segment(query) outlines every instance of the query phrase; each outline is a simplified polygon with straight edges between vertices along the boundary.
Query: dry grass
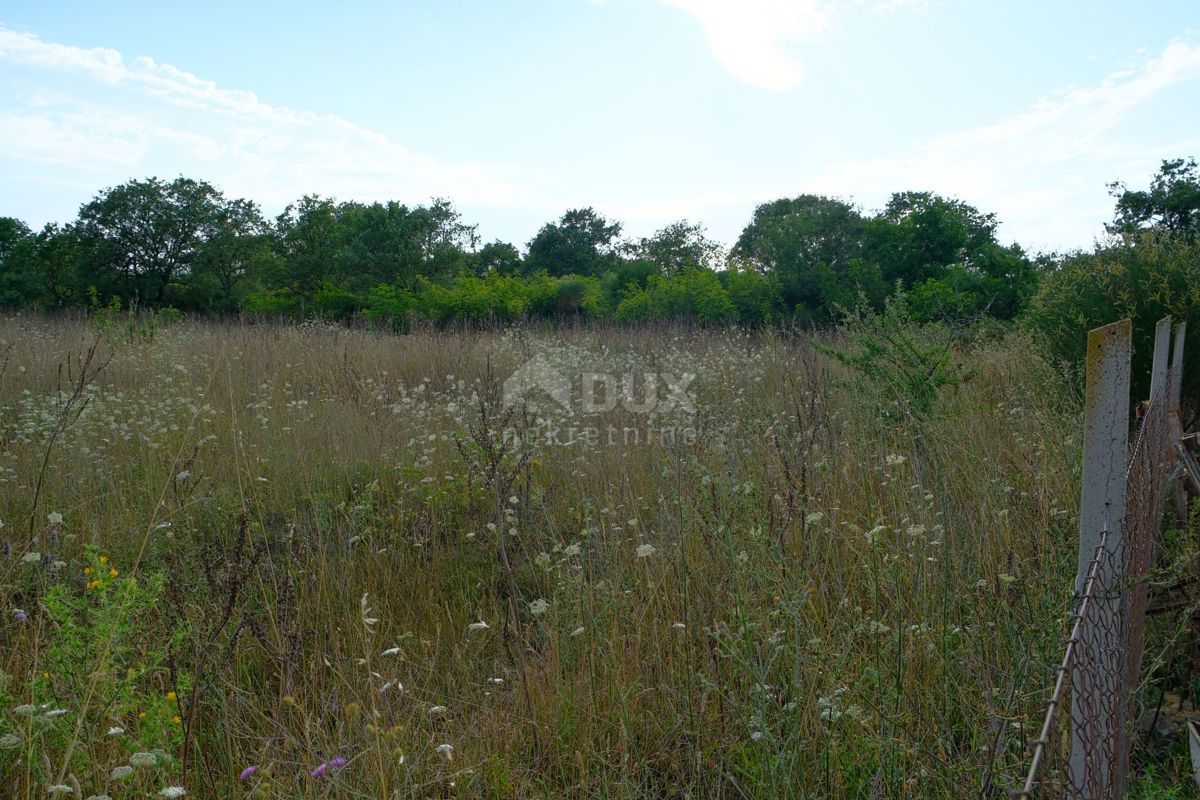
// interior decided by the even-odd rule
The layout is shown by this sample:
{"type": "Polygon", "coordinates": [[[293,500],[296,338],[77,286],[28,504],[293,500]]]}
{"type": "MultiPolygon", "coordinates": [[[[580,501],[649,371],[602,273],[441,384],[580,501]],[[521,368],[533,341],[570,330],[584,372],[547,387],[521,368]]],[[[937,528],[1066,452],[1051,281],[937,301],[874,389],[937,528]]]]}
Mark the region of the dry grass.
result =
{"type": "Polygon", "coordinates": [[[1079,407],[1061,376],[1016,335],[961,349],[969,380],[943,393],[934,423],[881,413],[877,390],[788,335],[631,328],[393,335],[320,327],[179,324],[144,342],[110,337],[96,355],[110,361],[86,391],[87,404],[52,449],[37,509],[30,509],[55,416],[59,366],[95,336],[83,323],[22,316],[0,321],[0,342],[14,345],[0,392],[0,516],[8,548],[0,559],[0,592],[29,618],[0,620],[0,733],[13,736],[0,754],[0,782],[18,797],[42,797],[51,783],[118,798],[184,785],[193,797],[374,797],[957,797],[1004,790],[1020,770],[1056,657],[1075,564],[1079,407]],[[495,436],[500,410],[485,400],[500,379],[538,352],[567,372],[692,372],[696,415],[555,412],[555,425],[695,429],[694,439],[520,447],[495,436]],[[133,752],[158,750],[154,766],[111,777],[133,752]],[[150,598],[119,600],[131,575],[150,598]],[[493,465],[479,453],[497,444],[493,465]]]}

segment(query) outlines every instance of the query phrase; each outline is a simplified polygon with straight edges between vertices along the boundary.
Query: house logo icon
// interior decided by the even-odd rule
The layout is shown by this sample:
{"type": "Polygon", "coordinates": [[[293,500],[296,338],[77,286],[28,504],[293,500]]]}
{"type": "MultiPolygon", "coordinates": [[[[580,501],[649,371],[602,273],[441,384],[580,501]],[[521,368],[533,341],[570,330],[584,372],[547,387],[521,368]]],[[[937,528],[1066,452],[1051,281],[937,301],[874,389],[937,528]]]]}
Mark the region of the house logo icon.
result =
{"type": "Polygon", "coordinates": [[[529,402],[530,395],[539,394],[546,396],[558,403],[565,410],[571,410],[571,381],[556,370],[544,355],[539,354],[523,364],[503,382],[503,403],[506,408],[529,402]]]}

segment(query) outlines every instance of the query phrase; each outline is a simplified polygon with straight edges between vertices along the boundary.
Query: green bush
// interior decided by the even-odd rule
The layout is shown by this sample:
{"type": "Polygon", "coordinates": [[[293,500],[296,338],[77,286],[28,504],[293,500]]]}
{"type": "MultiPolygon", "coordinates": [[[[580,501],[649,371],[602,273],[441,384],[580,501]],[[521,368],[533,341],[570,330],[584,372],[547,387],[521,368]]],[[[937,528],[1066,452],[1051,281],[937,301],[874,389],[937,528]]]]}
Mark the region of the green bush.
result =
{"type": "Polygon", "coordinates": [[[685,319],[708,323],[731,321],[736,318],[736,310],[727,291],[716,274],[710,270],[696,269],[670,277],[651,276],[645,289],[630,294],[617,306],[617,315],[621,320],[674,319],[685,319]]]}
{"type": "Polygon", "coordinates": [[[1027,324],[1040,336],[1051,354],[1083,369],[1088,330],[1125,318],[1133,319],[1133,372],[1135,397],[1148,397],[1150,366],[1156,321],[1168,315],[1188,323],[1188,345],[1185,349],[1184,397],[1195,397],[1200,387],[1200,245],[1158,234],[1147,233],[1092,252],[1070,257],[1044,279],[1027,315],[1027,324]]]}
{"type": "MultiPolygon", "coordinates": [[[[146,763],[127,779],[139,787],[151,773],[165,778],[173,774],[182,741],[186,699],[192,687],[190,675],[171,669],[170,651],[180,643],[183,631],[173,630],[163,613],[164,579],[156,574],[141,582],[125,575],[104,555],[91,547],[79,580],[54,584],[44,596],[40,657],[33,679],[16,692],[0,689],[0,775],[24,758],[40,773],[47,763],[58,767],[67,761],[64,771],[78,776],[85,786],[105,784],[114,768],[125,770],[136,752],[146,763]]],[[[42,775],[44,783],[55,783],[55,773],[42,775]]]]}
{"type": "Polygon", "coordinates": [[[777,280],[772,276],[765,275],[748,266],[740,267],[733,263],[726,273],[726,288],[731,302],[740,321],[748,325],[758,325],[776,321],[782,317],[782,302],[777,280]]]}

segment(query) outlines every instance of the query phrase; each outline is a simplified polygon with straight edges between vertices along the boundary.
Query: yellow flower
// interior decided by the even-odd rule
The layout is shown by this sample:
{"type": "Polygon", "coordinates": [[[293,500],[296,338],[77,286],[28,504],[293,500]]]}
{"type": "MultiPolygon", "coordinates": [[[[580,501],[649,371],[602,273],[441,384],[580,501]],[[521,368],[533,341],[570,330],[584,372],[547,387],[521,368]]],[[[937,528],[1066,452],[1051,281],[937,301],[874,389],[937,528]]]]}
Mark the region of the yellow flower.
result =
{"type": "Polygon", "coordinates": [[[86,584],[86,589],[89,590],[95,589],[101,585],[101,581],[98,579],[94,579],[86,584]]]}
{"type": "Polygon", "coordinates": [[[106,564],[108,560],[107,556],[103,555],[101,555],[98,560],[101,565],[106,564]]]}
{"type": "Polygon", "coordinates": [[[116,578],[119,574],[118,570],[114,568],[111,568],[109,572],[109,576],[113,578],[116,578]]]}
{"type": "Polygon", "coordinates": [[[139,719],[143,719],[145,717],[146,713],[145,711],[139,711],[137,715],[139,719]]]}
{"type": "Polygon", "coordinates": [[[178,698],[176,692],[172,690],[167,692],[166,697],[167,701],[174,701],[178,698]]]}
{"type": "Polygon", "coordinates": [[[174,724],[179,725],[182,721],[180,716],[175,714],[172,718],[173,725],[174,724]]]}
{"type": "Polygon", "coordinates": [[[49,679],[49,675],[48,671],[44,672],[43,673],[43,678],[48,680],[49,679]]]}
{"type": "Polygon", "coordinates": [[[93,570],[91,567],[86,567],[82,570],[84,575],[88,575],[92,574],[93,570]]]}

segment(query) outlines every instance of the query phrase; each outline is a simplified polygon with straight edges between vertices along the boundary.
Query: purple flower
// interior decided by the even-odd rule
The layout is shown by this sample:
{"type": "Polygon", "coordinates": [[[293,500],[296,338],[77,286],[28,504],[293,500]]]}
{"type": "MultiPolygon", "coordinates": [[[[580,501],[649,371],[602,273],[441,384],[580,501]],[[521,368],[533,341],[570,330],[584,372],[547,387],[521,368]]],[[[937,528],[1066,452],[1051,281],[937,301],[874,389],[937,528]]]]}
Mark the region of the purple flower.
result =
{"type": "Polygon", "coordinates": [[[239,775],[239,781],[244,781],[251,777],[258,769],[258,765],[250,765],[245,768],[239,775]]]}
{"type": "Polygon", "coordinates": [[[13,616],[16,622],[23,622],[27,621],[28,617],[25,611],[18,609],[13,612],[13,616]]]}
{"type": "Polygon", "coordinates": [[[317,778],[322,777],[330,769],[338,769],[345,765],[348,760],[344,757],[336,757],[326,762],[322,763],[311,772],[312,777],[317,778]]]}

